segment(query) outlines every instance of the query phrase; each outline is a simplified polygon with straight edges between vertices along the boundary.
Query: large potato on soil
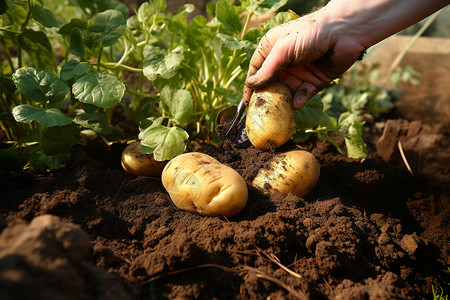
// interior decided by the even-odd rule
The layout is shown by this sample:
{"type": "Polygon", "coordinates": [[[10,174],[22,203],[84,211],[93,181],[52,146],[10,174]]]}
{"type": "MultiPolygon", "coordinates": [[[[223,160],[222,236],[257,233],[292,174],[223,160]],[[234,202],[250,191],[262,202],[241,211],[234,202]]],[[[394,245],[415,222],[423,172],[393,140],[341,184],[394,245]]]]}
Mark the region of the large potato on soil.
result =
{"type": "Polygon", "coordinates": [[[159,177],[161,174],[163,169],[167,163],[167,161],[155,161],[153,154],[147,154],[142,151],[141,145],[139,141],[132,143],[125,148],[122,154],[121,160],[121,164],[125,171],[131,175],[137,176],[141,175],[146,176],[159,177]]]}
{"type": "Polygon", "coordinates": [[[246,129],[249,140],[255,146],[263,150],[273,149],[283,145],[290,139],[294,131],[294,118],[292,102],[292,96],[291,92],[287,86],[279,82],[275,82],[262,89],[258,89],[254,91],[250,100],[247,111],[246,124],[246,129]]]}
{"type": "Polygon", "coordinates": [[[206,216],[221,216],[230,217],[236,215],[245,207],[248,196],[248,191],[246,183],[242,177],[233,169],[220,163],[213,158],[205,154],[196,152],[192,152],[179,155],[171,160],[164,169],[162,175],[162,182],[175,205],[181,209],[191,212],[206,216]]]}
{"type": "Polygon", "coordinates": [[[320,167],[319,163],[312,153],[302,150],[292,150],[275,156],[270,160],[267,167],[258,172],[252,183],[254,186],[266,191],[285,195],[291,193],[301,197],[306,196],[313,189],[319,178],[320,172],[320,167]]]}

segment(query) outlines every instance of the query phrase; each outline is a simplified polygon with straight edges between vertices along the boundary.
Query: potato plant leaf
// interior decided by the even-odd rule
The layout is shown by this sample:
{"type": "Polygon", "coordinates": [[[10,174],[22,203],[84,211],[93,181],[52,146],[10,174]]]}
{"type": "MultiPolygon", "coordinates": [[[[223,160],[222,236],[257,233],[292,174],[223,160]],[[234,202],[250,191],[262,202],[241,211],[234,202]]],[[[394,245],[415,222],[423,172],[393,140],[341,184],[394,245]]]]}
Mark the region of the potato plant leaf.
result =
{"type": "Polygon", "coordinates": [[[244,43],[241,42],[237,40],[231,36],[226,34],[218,33],[217,36],[223,43],[225,47],[231,50],[238,50],[244,47],[244,43]]]}
{"type": "Polygon", "coordinates": [[[318,125],[323,113],[323,109],[324,107],[322,102],[319,97],[314,97],[307,102],[301,109],[294,111],[295,123],[297,128],[301,129],[310,128],[316,127],[318,125]]]}
{"type": "Polygon", "coordinates": [[[364,124],[364,122],[358,122],[356,113],[347,112],[343,112],[339,117],[338,121],[339,131],[344,134],[345,143],[347,147],[347,156],[354,158],[364,158],[367,154],[367,146],[364,141],[362,137],[362,127],[364,124]]]}
{"type": "Polygon", "coordinates": [[[73,120],[73,122],[85,128],[91,129],[96,132],[103,135],[106,134],[111,134],[112,132],[112,128],[110,127],[108,122],[106,118],[102,114],[95,112],[87,112],[77,115],[73,120]]]}
{"type": "Polygon", "coordinates": [[[103,12],[95,14],[93,18],[89,20],[88,24],[88,28],[90,32],[96,33],[100,33],[102,36],[101,46],[106,47],[110,46],[120,38],[126,29],[126,21],[121,12],[113,9],[110,9],[103,12]]]}
{"type": "Polygon", "coordinates": [[[364,122],[353,122],[349,128],[348,133],[349,137],[345,137],[345,142],[347,149],[347,156],[353,158],[360,159],[358,158],[363,158],[367,156],[367,146],[362,137],[362,127],[364,124],[364,122]]]}
{"type": "Polygon", "coordinates": [[[188,121],[193,112],[193,108],[194,104],[193,99],[189,91],[182,89],[174,90],[169,87],[164,87],[161,93],[161,102],[164,110],[168,113],[170,118],[174,120],[177,124],[181,125],[185,125],[188,121]]]}
{"type": "Polygon", "coordinates": [[[59,126],[44,128],[41,133],[40,144],[41,148],[46,155],[53,155],[66,154],[71,152],[72,145],[77,142],[77,136],[76,136],[79,132],[75,125],[71,124],[66,126],[59,126]]]}
{"type": "Polygon", "coordinates": [[[228,29],[232,31],[235,34],[239,34],[242,29],[242,23],[239,16],[234,7],[229,0],[219,0],[216,5],[215,11],[217,20],[222,24],[228,29]]]}
{"type": "Polygon", "coordinates": [[[254,12],[259,15],[269,14],[270,13],[275,12],[285,5],[288,1],[289,0],[250,0],[250,5],[247,6],[246,9],[251,12],[254,12]]]}
{"type": "Polygon", "coordinates": [[[152,128],[145,132],[141,141],[142,146],[146,146],[142,148],[150,153],[153,153],[155,160],[159,161],[168,160],[179,154],[183,153],[186,148],[185,142],[189,137],[188,133],[184,130],[178,127],[168,127],[161,125],[152,128]]]}
{"type": "Polygon", "coordinates": [[[17,42],[30,56],[34,65],[40,68],[48,69],[52,71],[56,71],[56,61],[53,52],[51,44],[47,36],[44,32],[40,31],[36,31],[31,29],[25,29],[21,34],[17,36],[17,42]]]}
{"type": "Polygon", "coordinates": [[[169,79],[175,76],[179,70],[184,57],[183,53],[178,51],[180,48],[176,49],[165,56],[162,50],[158,47],[150,45],[146,45],[144,48],[144,64],[143,73],[148,79],[152,81],[156,79],[158,75],[165,79],[169,79]]]}
{"type": "Polygon", "coordinates": [[[29,157],[29,161],[31,166],[31,169],[35,172],[40,172],[46,169],[52,170],[57,169],[61,166],[62,160],[68,156],[66,155],[56,155],[54,156],[45,154],[42,149],[32,153],[29,157]]]}
{"type": "Polygon", "coordinates": [[[104,71],[102,72],[88,74],[81,77],[73,84],[72,89],[74,95],[76,99],[83,103],[92,104],[104,108],[109,108],[120,102],[125,92],[125,84],[115,75],[104,71]]]}
{"type": "Polygon", "coordinates": [[[50,28],[54,27],[59,29],[60,25],[58,21],[51,10],[44,8],[43,7],[39,5],[34,5],[33,8],[32,15],[34,19],[45,27],[50,28]]]}
{"type": "Polygon", "coordinates": [[[139,139],[142,139],[144,134],[145,134],[145,130],[147,130],[153,127],[155,127],[161,125],[162,125],[163,122],[165,118],[163,117],[150,117],[140,121],[139,128],[140,132],[141,131],[139,135],[139,139]]]}
{"type": "Polygon", "coordinates": [[[150,1],[142,3],[139,8],[136,15],[137,15],[138,21],[142,23],[147,22],[152,23],[155,17],[158,13],[164,12],[167,6],[166,1],[162,0],[150,0],[150,1]]]}
{"type": "Polygon", "coordinates": [[[73,18],[67,23],[60,27],[58,31],[59,34],[69,34],[75,29],[87,29],[88,24],[87,20],[77,18],[73,18]]]}
{"type": "Polygon", "coordinates": [[[83,75],[85,73],[89,70],[89,66],[85,64],[81,64],[81,63],[74,59],[69,60],[66,64],[64,64],[61,69],[60,76],[62,80],[67,81],[77,76],[83,75]]]}
{"type": "Polygon", "coordinates": [[[70,46],[69,48],[71,53],[79,57],[84,57],[85,55],[85,44],[83,35],[81,30],[77,28],[73,30],[72,30],[70,34],[70,46]]]}
{"type": "Polygon", "coordinates": [[[48,101],[53,104],[60,102],[64,99],[69,91],[67,84],[62,80],[61,80],[54,74],[48,70],[30,67],[24,67],[19,69],[12,75],[13,81],[22,94],[32,101],[42,103],[48,101]]]}
{"type": "Polygon", "coordinates": [[[27,104],[22,104],[24,105],[19,105],[13,108],[12,112],[14,119],[18,122],[30,124],[34,120],[35,120],[45,127],[62,126],[72,123],[72,119],[66,115],[60,110],[56,108],[51,108],[47,109],[27,104]]]}

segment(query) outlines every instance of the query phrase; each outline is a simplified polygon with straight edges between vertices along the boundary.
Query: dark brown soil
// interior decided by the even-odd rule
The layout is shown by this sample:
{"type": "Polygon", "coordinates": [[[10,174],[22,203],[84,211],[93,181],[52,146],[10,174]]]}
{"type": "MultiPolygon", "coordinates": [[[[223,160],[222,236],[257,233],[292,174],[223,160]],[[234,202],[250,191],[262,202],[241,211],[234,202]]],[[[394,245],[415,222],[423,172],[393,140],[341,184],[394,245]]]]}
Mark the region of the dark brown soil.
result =
{"type": "Polygon", "coordinates": [[[120,167],[120,156],[125,144],[104,145],[100,139],[82,142],[74,147],[71,160],[60,170],[40,175],[23,172],[2,174],[0,189],[0,299],[262,299],[266,298],[277,299],[407,299],[432,298],[432,286],[448,288],[445,283],[450,282],[447,268],[450,264],[449,211],[449,138],[439,127],[400,119],[378,124],[375,128],[384,128],[384,133],[376,130],[367,136],[372,153],[362,161],[350,159],[336,153],[329,144],[315,141],[303,146],[317,157],[321,165],[321,176],[315,190],[305,198],[268,194],[251,187],[250,183],[257,170],[272,156],[272,152],[261,152],[250,146],[222,143],[219,147],[190,143],[189,150],[206,152],[237,170],[249,183],[249,198],[247,206],[239,215],[231,219],[204,217],[179,210],[173,205],[159,178],[129,176],[120,167]],[[408,171],[399,153],[399,139],[414,175],[408,171]]]}

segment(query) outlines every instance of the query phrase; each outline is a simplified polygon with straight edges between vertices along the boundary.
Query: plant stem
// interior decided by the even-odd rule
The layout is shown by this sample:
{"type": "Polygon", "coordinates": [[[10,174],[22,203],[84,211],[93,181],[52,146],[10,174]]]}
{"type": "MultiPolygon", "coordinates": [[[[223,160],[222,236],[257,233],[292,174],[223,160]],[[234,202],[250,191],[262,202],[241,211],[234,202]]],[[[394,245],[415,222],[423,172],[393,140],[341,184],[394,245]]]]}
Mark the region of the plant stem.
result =
{"type": "Polygon", "coordinates": [[[251,18],[254,13],[255,12],[249,12],[247,16],[246,23],[245,21],[244,27],[242,31],[240,37],[240,39],[241,41],[244,36],[248,28],[250,21],[251,18]]]}
{"type": "Polygon", "coordinates": [[[20,31],[16,31],[8,28],[9,27],[0,27],[0,31],[8,32],[10,33],[17,34],[17,35],[22,33],[20,31]]]}
{"type": "Polygon", "coordinates": [[[24,22],[21,27],[21,31],[24,31],[22,30],[26,29],[26,25],[27,26],[29,21],[31,17],[32,12],[32,8],[33,6],[31,0],[28,0],[28,9],[29,7],[26,18],[24,22]]]}
{"type": "Polygon", "coordinates": [[[97,60],[97,71],[100,71],[101,62],[101,58],[103,51],[103,47],[100,47],[99,54],[97,60]]]}
{"type": "Polygon", "coordinates": [[[120,68],[133,72],[141,72],[144,70],[140,68],[135,68],[127,65],[114,63],[110,62],[104,62],[106,63],[102,63],[101,66],[110,69],[115,69],[120,68]]]}

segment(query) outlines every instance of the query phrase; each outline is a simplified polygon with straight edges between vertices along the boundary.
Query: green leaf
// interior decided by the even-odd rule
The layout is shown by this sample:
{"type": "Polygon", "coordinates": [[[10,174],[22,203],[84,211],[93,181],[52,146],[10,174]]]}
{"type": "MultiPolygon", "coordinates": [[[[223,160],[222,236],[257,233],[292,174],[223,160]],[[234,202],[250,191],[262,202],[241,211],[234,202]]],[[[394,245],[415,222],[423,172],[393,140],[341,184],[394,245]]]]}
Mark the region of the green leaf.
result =
{"type": "Polygon", "coordinates": [[[19,105],[13,108],[12,113],[14,117],[17,122],[26,123],[28,124],[35,120],[37,121],[45,127],[61,126],[66,125],[72,123],[72,119],[64,114],[63,112],[56,108],[51,108],[47,109],[26,104],[22,104],[24,105],[19,105]]]}
{"type": "Polygon", "coordinates": [[[279,12],[273,17],[267,21],[264,27],[265,30],[268,30],[274,27],[285,23],[292,20],[291,14],[288,12],[279,12]]]}
{"type": "Polygon", "coordinates": [[[79,76],[85,73],[90,69],[88,65],[84,64],[82,64],[76,60],[72,59],[63,65],[61,69],[60,76],[62,80],[67,81],[77,76],[79,76]]]}
{"type": "Polygon", "coordinates": [[[150,45],[146,45],[144,48],[144,57],[145,61],[144,64],[143,73],[148,79],[152,81],[156,79],[158,75],[165,79],[169,79],[175,76],[181,67],[181,63],[184,58],[184,54],[181,52],[175,52],[176,49],[165,56],[161,49],[157,47],[150,45]]]}
{"type": "Polygon", "coordinates": [[[51,11],[39,5],[34,5],[36,6],[33,6],[32,14],[34,19],[45,27],[50,28],[54,27],[59,28],[60,26],[59,22],[51,11]]]}
{"type": "Polygon", "coordinates": [[[70,34],[70,48],[69,48],[71,53],[81,58],[85,56],[85,46],[84,37],[82,31],[78,29],[74,29],[70,34]]]}
{"type": "Polygon", "coordinates": [[[179,9],[178,8],[177,14],[189,14],[193,12],[195,8],[196,7],[192,4],[188,4],[190,3],[182,5],[179,9]]]}
{"type": "Polygon", "coordinates": [[[244,44],[232,37],[232,36],[220,33],[218,33],[217,36],[223,42],[225,47],[233,51],[233,50],[237,50],[243,48],[244,46],[244,44]]]}
{"type": "Polygon", "coordinates": [[[251,1],[251,3],[246,9],[251,12],[254,12],[259,15],[262,15],[270,13],[275,12],[282,7],[289,1],[285,0],[257,0],[255,1],[251,1]]]}
{"type": "Polygon", "coordinates": [[[174,120],[177,124],[181,125],[185,125],[189,120],[190,116],[192,115],[194,102],[192,97],[189,91],[181,89],[175,91],[169,87],[165,87],[161,92],[161,101],[164,111],[168,112],[170,118],[174,120]]]}
{"type": "Polygon", "coordinates": [[[112,133],[112,129],[109,125],[108,121],[107,120],[102,114],[95,112],[85,112],[87,113],[82,113],[76,116],[73,120],[73,122],[83,127],[91,129],[100,134],[110,134],[112,133]]]}
{"type": "Polygon", "coordinates": [[[301,109],[294,111],[295,122],[297,127],[302,129],[315,127],[318,125],[323,113],[323,103],[319,97],[314,97],[307,102],[301,109]]]}
{"type": "Polygon", "coordinates": [[[216,5],[215,11],[217,20],[234,33],[239,34],[242,29],[242,23],[236,10],[229,0],[219,0],[216,5]]]}
{"type": "Polygon", "coordinates": [[[348,131],[348,130],[353,123],[357,122],[357,117],[356,113],[348,112],[343,112],[339,117],[338,121],[338,125],[342,132],[343,131],[348,131]]]}
{"type": "Polygon", "coordinates": [[[85,35],[81,36],[83,37],[84,45],[87,48],[93,50],[98,48],[101,47],[102,43],[103,36],[102,33],[98,33],[87,31],[85,35]]]}
{"type": "Polygon", "coordinates": [[[87,29],[88,23],[86,19],[72,18],[69,23],[63,25],[58,31],[59,34],[69,34],[75,29],[87,29]]]}
{"type": "Polygon", "coordinates": [[[73,84],[72,91],[76,99],[83,103],[92,104],[104,108],[109,108],[120,102],[125,92],[125,84],[116,76],[105,71],[97,73],[88,74],[81,77],[73,84]]]}
{"type": "MultiPolygon", "coordinates": [[[[163,117],[151,117],[144,119],[141,122],[140,120],[139,129],[141,131],[140,135],[143,134],[144,134],[145,130],[161,125],[165,118],[163,117]]],[[[138,137],[141,139],[142,139],[142,137],[138,137]]]]}
{"type": "Polygon", "coordinates": [[[364,122],[355,122],[350,125],[348,132],[349,136],[345,138],[345,142],[347,149],[347,154],[349,157],[358,159],[363,158],[367,156],[367,146],[362,137],[362,127],[364,124],[364,122]]]}
{"type": "Polygon", "coordinates": [[[121,12],[117,10],[110,9],[103,12],[96,14],[93,18],[89,20],[88,25],[89,31],[102,34],[102,41],[101,43],[104,48],[110,46],[120,38],[126,29],[126,21],[121,12]]]}
{"type": "Polygon", "coordinates": [[[56,60],[52,48],[51,44],[47,36],[44,32],[40,31],[35,31],[31,29],[26,29],[16,38],[19,44],[30,56],[34,65],[40,68],[44,68],[56,72],[56,60]]]}
{"type": "Polygon", "coordinates": [[[150,1],[142,3],[139,8],[137,13],[137,17],[139,21],[139,22],[144,23],[151,24],[156,15],[165,11],[167,5],[165,0],[150,0],[150,1]]]}
{"type": "Polygon", "coordinates": [[[53,104],[62,101],[66,96],[69,91],[69,89],[65,81],[61,80],[54,74],[44,69],[29,67],[24,67],[17,70],[12,76],[14,82],[16,86],[20,91],[20,92],[32,101],[43,103],[48,101],[53,104]]]}
{"type": "Polygon", "coordinates": [[[44,128],[41,133],[40,145],[42,149],[44,154],[52,156],[55,155],[66,154],[71,153],[72,145],[77,142],[77,136],[76,136],[79,132],[77,128],[73,124],[65,126],[57,126],[48,128],[44,128]]]}
{"type": "Polygon", "coordinates": [[[201,15],[194,17],[188,25],[185,40],[188,46],[193,48],[200,47],[204,47],[204,45],[209,39],[208,33],[206,29],[207,20],[204,16],[201,15]]]}
{"type": "Polygon", "coordinates": [[[42,151],[44,150],[40,150],[33,153],[29,156],[29,160],[31,167],[31,169],[35,172],[40,172],[44,170],[45,169],[52,170],[57,169],[61,166],[63,158],[68,158],[68,156],[66,155],[61,155],[51,156],[47,155],[42,151]]]}
{"type": "Polygon", "coordinates": [[[155,160],[159,161],[168,160],[179,154],[183,153],[186,148],[185,142],[189,137],[188,133],[184,130],[178,127],[167,127],[160,125],[154,127],[147,131],[142,140],[141,143],[143,146],[147,146],[154,155],[155,160]]]}

